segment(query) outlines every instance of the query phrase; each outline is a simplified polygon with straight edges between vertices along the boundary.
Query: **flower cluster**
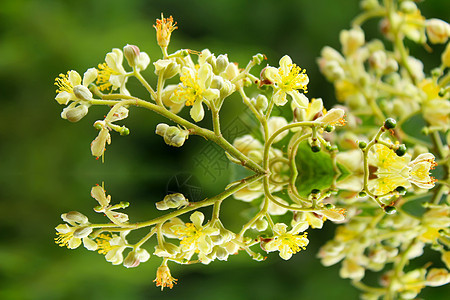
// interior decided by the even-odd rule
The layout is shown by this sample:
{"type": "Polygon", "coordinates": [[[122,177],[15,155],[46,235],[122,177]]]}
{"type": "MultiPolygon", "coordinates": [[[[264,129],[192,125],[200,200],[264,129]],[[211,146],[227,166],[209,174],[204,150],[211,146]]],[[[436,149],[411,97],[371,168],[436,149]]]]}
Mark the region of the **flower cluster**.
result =
{"type": "Polygon", "coordinates": [[[199,136],[221,147],[235,168],[246,168],[252,175],[230,183],[223,192],[199,201],[193,201],[181,193],[172,193],[154,202],[159,215],[147,221],[133,222],[122,210],[129,206],[128,202],[113,204],[102,186],[96,185],[90,191],[97,204],[93,210],[107,218],[105,223],[90,223],[87,217],[77,211],[61,215],[65,223],[57,226],[56,244],[74,249],[83,244],[88,250],[97,251],[113,264],[135,267],[151,258],[162,261],[154,281],[159,288],[172,287],[178,282],[171,274],[169,263],[187,264],[226,261],[238,253],[247,253],[253,260],[262,261],[276,251],[284,261],[306,249],[314,233],[306,229],[323,230],[326,220],[338,224],[335,237],[320,250],[319,256],[326,267],[342,261],[340,276],[351,279],[353,284],[362,290],[366,299],[401,297],[408,300],[414,297],[426,286],[439,286],[450,282],[449,225],[449,146],[450,46],[445,48],[440,65],[427,76],[419,59],[412,57],[404,43],[404,38],[421,43],[447,43],[450,26],[442,20],[425,19],[413,1],[384,1],[383,6],[376,0],[362,0],[363,13],[355,19],[352,29],[341,31],[342,52],[325,46],[318,61],[321,71],[333,84],[340,104],[327,110],[322,99],[306,97],[309,75],[287,55],[281,57],[278,67],[268,65],[259,67],[266,58],[263,54],[255,54],[244,67],[230,61],[227,54],[214,55],[208,48],[201,51],[183,49],[169,53],[171,35],[177,27],[172,17],[158,19],[155,26],[157,43],[163,56],[150,64],[150,57],[134,45],[126,45],[122,50],[114,49],[106,55],[105,62],[87,70],[83,78],[74,70],[57,78],[57,103],[66,106],[60,116],[72,122],[80,121],[92,106],[106,106],[110,111],[93,125],[100,132],[90,145],[93,157],[103,157],[112,132],[129,135],[129,128],[115,124],[128,118],[133,107],[141,107],[162,115],[173,124],[159,123],[154,131],[169,146],[182,147],[199,136]],[[258,124],[255,130],[229,141],[222,135],[220,112],[225,101],[234,102],[238,96],[258,124]],[[443,265],[431,268],[427,264],[405,270],[407,264],[427,250],[427,246],[441,253],[443,265]],[[250,209],[248,214],[235,214],[232,219],[238,226],[223,221],[221,207],[223,201],[243,200],[250,209]],[[367,41],[361,25],[372,17],[381,17],[381,30],[391,47],[378,40],[367,41]],[[145,100],[134,96],[127,85],[130,77],[136,78],[149,94],[145,100]],[[367,270],[380,273],[380,287],[371,287],[362,282],[367,270]],[[155,80],[147,81],[141,73],[149,67],[154,72],[155,80]],[[201,126],[203,119],[210,119],[211,128],[201,126]],[[424,124],[410,128],[417,118],[424,124]],[[415,134],[419,127],[428,139],[415,134]],[[212,207],[211,216],[200,209],[212,207]],[[132,240],[138,232],[144,232],[140,239],[132,240]],[[416,193],[426,200],[418,203],[416,193]],[[184,118],[183,110],[189,110],[189,116],[184,118]],[[123,64],[124,57],[128,64],[128,72],[123,64]],[[228,228],[239,228],[236,233],[228,228]]]}

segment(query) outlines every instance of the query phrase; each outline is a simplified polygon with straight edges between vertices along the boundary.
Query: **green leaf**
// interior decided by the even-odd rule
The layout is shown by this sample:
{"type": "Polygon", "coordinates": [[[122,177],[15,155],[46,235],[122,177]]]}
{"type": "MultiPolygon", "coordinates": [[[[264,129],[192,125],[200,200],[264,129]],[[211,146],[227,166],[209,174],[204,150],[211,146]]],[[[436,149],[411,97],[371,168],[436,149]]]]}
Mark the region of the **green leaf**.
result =
{"type": "Polygon", "coordinates": [[[313,153],[307,141],[300,143],[296,159],[296,163],[299,174],[296,181],[297,188],[300,195],[306,197],[314,189],[324,190],[328,188],[332,185],[335,174],[331,158],[329,154],[324,151],[313,153]]]}

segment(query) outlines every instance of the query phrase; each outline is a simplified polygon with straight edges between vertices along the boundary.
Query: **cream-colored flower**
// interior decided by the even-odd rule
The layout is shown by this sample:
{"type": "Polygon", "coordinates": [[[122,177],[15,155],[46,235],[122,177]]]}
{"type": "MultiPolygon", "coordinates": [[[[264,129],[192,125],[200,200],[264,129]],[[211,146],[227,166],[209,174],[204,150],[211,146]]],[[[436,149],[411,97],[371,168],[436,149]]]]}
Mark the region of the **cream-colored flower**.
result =
{"type": "Polygon", "coordinates": [[[176,284],[177,279],[173,278],[171,275],[170,270],[166,264],[162,264],[157,270],[156,279],[153,281],[156,282],[157,287],[161,286],[161,291],[165,287],[170,287],[168,288],[172,289],[174,284],[176,284]]]}
{"type": "Polygon", "coordinates": [[[121,264],[123,261],[123,251],[128,247],[130,247],[127,242],[126,237],[130,231],[129,230],[125,231],[121,231],[120,235],[112,234],[100,234],[95,240],[98,246],[97,251],[101,254],[105,255],[105,259],[115,265],[121,264]]]}
{"type": "Polygon", "coordinates": [[[82,80],[81,77],[76,71],[72,70],[67,72],[67,74],[60,74],[58,78],[55,79],[55,83],[58,87],[57,91],[56,101],[60,104],[67,105],[71,101],[79,102],[80,101],[88,101],[92,99],[92,94],[88,88],[89,84],[95,80],[97,76],[97,70],[94,68],[90,68],[85,73],[82,80]]]}
{"type": "Polygon", "coordinates": [[[302,108],[307,108],[308,103],[298,90],[301,89],[307,92],[307,84],[309,83],[309,79],[304,68],[303,70],[295,64],[294,64],[289,56],[285,55],[279,61],[280,66],[278,69],[270,66],[265,69],[264,74],[274,85],[274,91],[273,100],[276,105],[281,106],[287,104],[287,94],[291,97],[293,101],[297,102],[297,105],[302,108]]]}
{"type": "Polygon", "coordinates": [[[305,249],[309,242],[306,232],[300,235],[299,233],[302,232],[308,228],[308,224],[305,222],[299,222],[289,231],[287,231],[287,225],[282,223],[278,223],[274,225],[273,229],[274,235],[268,242],[263,245],[263,249],[268,252],[279,251],[279,254],[282,259],[287,260],[291,258],[293,254],[305,249]]]}
{"type": "Polygon", "coordinates": [[[213,76],[212,67],[208,64],[203,64],[198,68],[192,69],[194,68],[183,67],[180,78],[181,82],[170,98],[170,101],[181,104],[183,103],[187,106],[192,106],[190,113],[191,116],[194,121],[198,122],[202,120],[204,116],[204,111],[202,103],[204,102],[209,106],[211,102],[220,97],[220,90],[211,88],[211,84],[213,76]]]}
{"type": "Polygon", "coordinates": [[[177,236],[180,240],[180,246],[183,251],[189,251],[194,250],[204,254],[209,254],[212,250],[213,246],[213,242],[211,237],[219,234],[220,232],[218,228],[211,227],[209,224],[203,225],[202,224],[204,220],[204,216],[201,212],[197,211],[190,216],[192,223],[188,223],[181,225],[174,225],[170,228],[177,236]]]}
{"type": "Polygon", "coordinates": [[[59,244],[59,246],[64,247],[65,246],[70,249],[75,249],[83,243],[87,249],[91,250],[95,250],[92,244],[92,242],[88,237],[92,230],[89,226],[90,224],[87,217],[80,213],[75,211],[74,211],[68,213],[62,214],[61,218],[69,224],[61,224],[56,227],[57,235],[55,239],[56,244],[59,244]]]}
{"type": "Polygon", "coordinates": [[[375,151],[374,151],[373,155],[369,155],[369,164],[377,167],[377,171],[374,173],[377,175],[377,179],[371,180],[369,183],[369,187],[377,195],[382,195],[392,191],[399,186],[409,188],[412,182],[420,188],[429,189],[434,187],[435,179],[431,177],[429,172],[436,164],[434,161],[434,156],[430,153],[420,154],[415,160],[411,161],[411,156],[407,153],[403,156],[398,156],[394,151],[383,145],[378,144],[374,146],[375,151]]]}

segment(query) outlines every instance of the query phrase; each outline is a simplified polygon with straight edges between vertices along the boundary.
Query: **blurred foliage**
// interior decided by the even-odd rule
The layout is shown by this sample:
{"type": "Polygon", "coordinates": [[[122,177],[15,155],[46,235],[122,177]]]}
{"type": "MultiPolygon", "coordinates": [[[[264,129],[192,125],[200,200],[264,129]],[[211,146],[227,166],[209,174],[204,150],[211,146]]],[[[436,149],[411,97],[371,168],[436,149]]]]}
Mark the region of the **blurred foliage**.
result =
{"type": "MultiPolygon", "coordinates": [[[[190,172],[195,164],[191,158],[207,143],[198,137],[191,137],[182,151],[168,147],[153,133],[156,124],[163,121],[162,117],[147,111],[133,109],[127,122],[132,134],[126,138],[114,135],[103,164],[91,157],[89,144],[97,133],[91,125],[106,112],[94,110],[76,126],[58,117],[62,109],[54,100],[55,92],[54,79],[59,73],[74,69],[81,72],[104,61],[104,55],[114,47],[122,48],[127,43],[137,45],[155,60],[160,56],[152,25],[162,12],[166,15],[173,15],[180,28],[174,34],[170,49],[187,48],[199,50],[208,47],[216,54],[227,53],[231,60],[245,64],[254,53],[261,52],[267,55],[269,64],[276,65],[282,55],[289,54],[297,64],[307,69],[310,77],[309,97],[323,97],[327,106],[332,105],[334,97],[331,87],[319,74],[315,61],[324,45],[338,46],[338,32],[347,27],[359,8],[356,0],[277,1],[263,0],[188,0],[184,1],[116,0],[1,0],[0,5],[0,92],[1,109],[0,152],[0,198],[2,206],[0,210],[0,299],[178,299],[278,299],[282,298],[335,299],[344,295],[349,299],[357,299],[357,291],[350,286],[349,282],[338,277],[337,266],[325,269],[314,257],[320,245],[332,236],[333,228],[310,233],[311,245],[288,262],[281,261],[277,255],[270,255],[265,263],[256,263],[245,255],[232,256],[229,263],[214,262],[213,266],[193,265],[172,268],[173,277],[180,278],[178,287],[161,293],[152,283],[159,260],[153,259],[134,270],[110,265],[100,255],[81,249],[70,251],[54,245],[55,226],[61,222],[59,214],[75,209],[87,214],[95,203],[89,194],[91,186],[104,181],[107,190],[115,200],[131,201],[130,214],[141,220],[151,218],[148,214],[154,212],[154,204],[165,196],[167,184],[178,172],[190,172]]],[[[221,191],[230,179],[226,173],[213,179],[199,171],[195,173],[204,197],[221,191]]],[[[425,1],[421,6],[424,15],[446,19],[450,10],[449,1],[425,1]]],[[[422,295],[425,299],[442,299],[448,288],[426,290],[422,295]]],[[[224,119],[230,122],[241,107],[239,103],[226,105],[224,119]]],[[[246,204],[231,200],[224,207],[231,217],[236,208],[246,204]]],[[[433,63],[433,55],[419,49],[433,63]]],[[[94,221],[101,218],[92,212],[89,216],[94,221]]],[[[149,78],[153,75],[149,69],[145,75],[149,78]]],[[[138,90],[138,83],[132,82],[138,90]]]]}

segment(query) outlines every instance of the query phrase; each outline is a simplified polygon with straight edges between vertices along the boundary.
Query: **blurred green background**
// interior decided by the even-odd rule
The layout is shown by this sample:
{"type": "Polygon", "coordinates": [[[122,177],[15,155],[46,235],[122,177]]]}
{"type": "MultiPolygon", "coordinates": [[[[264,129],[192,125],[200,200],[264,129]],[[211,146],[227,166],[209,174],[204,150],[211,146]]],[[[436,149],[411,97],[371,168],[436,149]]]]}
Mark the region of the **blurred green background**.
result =
{"type": "MultiPolygon", "coordinates": [[[[132,133],[127,138],[114,134],[103,164],[91,157],[89,145],[98,133],[91,125],[108,111],[103,108],[94,108],[80,123],[72,124],[59,117],[62,107],[55,100],[54,78],[72,68],[82,74],[88,68],[103,62],[105,54],[115,47],[121,48],[126,44],[136,44],[155,61],[160,57],[152,25],[162,12],[167,16],[173,15],[180,28],[174,32],[169,51],[184,48],[199,50],[209,48],[214,54],[228,53],[230,60],[244,65],[258,51],[267,55],[269,64],[277,66],[279,58],[288,53],[299,66],[307,69],[310,77],[309,97],[322,97],[329,107],[334,101],[332,86],[318,73],[316,61],[322,47],[328,44],[339,49],[338,34],[340,29],[348,28],[351,20],[359,10],[357,0],[274,1],[228,0],[155,1],[135,0],[77,0],[0,0],[0,158],[0,299],[294,299],[336,299],[342,297],[357,299],[357,291],[350,286],[349,281],[338,278],[338,267],[323,268],[315,257],[319,247],[334,234],[333,226],[329,224],[323,230],[308,233],[312,243],[288,262],[283,261],[274,253],[263,263],[257,263],[244,254],[230,257],[228,262],[214,262],[208,266],[201,265],[185,266],[171,265],[172,274],[180,283],[172,290],[161,291],[152,283],[160,259],[155,257],[135,269],[113,266],[97,253],[89,252],[82,247],[72,251],[58,247],[53,241],[56,225],[61,224],[60,214],[72,210],[83,212],[94,222],[103,220],[91,210],[95,203],[89,194],[92,186],[104,181],[107,192],[112,195],[113,201],[130,201],[131,205],[127,210],[133,221],[149,219],[155,214],[154,203],[162,199],[176,178],[193,175],[191,183],[200,188],[196,200],[219,193],[229,181],[231,169],[215,170],[211,176],[195,164],[209,145],[199,137],[191,137],[182,149],[169,148],[154,132],[156,124],[164,120],[150,111],[133,109],[125,123],[132,133]]],[[[421,3],[423,14],[449,20],[450,3],[446,0],[421,3]]],[[[224,205],[223,222],[232,226],[235,212],[246,207],[243,203],[231,199],[224,205]]],[[[232,124],[243,106],[238,102],[224,105],[223,124],[232,124]]],[[[441,299],[450,292],[448,288],[426,290],[421,296],[427,299],[441,299]]],[[[142,93],[137,81],[130,80],[129,89],[142,93]]],[[[150,67],[143,76],[154,78],[150,67]]],[[[427,53],[431,60],[439,58],[427,53]]]]}

